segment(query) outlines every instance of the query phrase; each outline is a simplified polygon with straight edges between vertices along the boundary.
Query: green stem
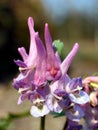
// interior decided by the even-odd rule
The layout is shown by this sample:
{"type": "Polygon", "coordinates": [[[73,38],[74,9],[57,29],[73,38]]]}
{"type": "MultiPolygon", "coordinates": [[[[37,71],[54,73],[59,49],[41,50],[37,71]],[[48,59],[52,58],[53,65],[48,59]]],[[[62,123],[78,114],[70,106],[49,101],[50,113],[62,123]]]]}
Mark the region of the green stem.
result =
{"type": "Polygon", "coordinates": [[[10,129],[11,124],[14,119],[18,119],[23,118],[29,116],[30,116],[30,112],[28,111],[20,113],[16,114],[18,113],[9,113],[7,117],[3,118],[0,119],[0,130],[5,130],[10,129]]]}
{"type": "Polygon", "coordinates": [[[66,117],[66,121],[64,125],[63,130],[66,130],[67,128],[68,123],[68,119],[66,117]]]}
{"type": "Polygon", "coordinates": [[[40,130],[45,130],[45,116],[44,116],[40,118],[40,130]]]}
{"type": "Polygon", "coordinates": [[[20,118],[22,118],[30,116],[30,112],[28,111],[23,112],[18,114],[10,113],[9,114],[7,118],[8,120],[12,120],[20,118]]]}

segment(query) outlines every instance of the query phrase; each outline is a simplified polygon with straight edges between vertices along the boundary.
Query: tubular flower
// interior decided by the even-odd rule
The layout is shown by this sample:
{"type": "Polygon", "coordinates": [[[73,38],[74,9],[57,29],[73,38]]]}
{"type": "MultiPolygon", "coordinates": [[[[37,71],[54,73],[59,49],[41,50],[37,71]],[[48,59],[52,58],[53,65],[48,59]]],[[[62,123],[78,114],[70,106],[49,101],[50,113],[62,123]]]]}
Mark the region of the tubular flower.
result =
{"type": "MultiPolygon", "coordinates": [[[[39,115],[39,116],[43,116],[44,114],[49,113],[49,109],[48,109],[45,104],[46,97],[48,96],[50,90],[49,89],[48,81],[46,79],[46,51],[44,46],[40,38],[39,37],[38,33],[34,31],[34,22],[32,18],[30,16],[28,19],[28,23],[30,34],[30,45],[29,54],[27,54],[24,48],[24,47],[18,49],[18,50],[21,55],[23,59],[23,61],[17,60],[15,62],[19,67],[20,75],[19,73],[18,77],[13,80],[13,84],[16,90],[17,89],[19,91],[20,95],[18,102],[18,104],[22,103],[26,98],[32,102],[33,106],[37,107],[36,112],[38,109],[38,112],[42,112],[43,113],[37,114],[33,114],[35,113],[31,111],[31,115],[32,114],[37,117],[39,115]],[[47,113],[46,111],[46,107],[47,109],[47,113]],[[43,111],[42,110],[43,108],[43,111]]],[[[33,107],[30,109],[33,110],[33,107]]]]}
{"type": "Polygon", "coordinates": [[[77,78],[71,79],[67,74],[68,69],[73,59],[77,52],[79,47],[78,43],[75,43],[75,44],[71,51],[64,60],[62,63],[58,53],[57,50],[55,52],[52,40],[47,23],[45,25],[45,30],[44,34],[45,40],[45,47],[39,36],[39,33],[34,31],[34,22],[33,20],[30,16],[28,19],[28,25],[30,33],[30,45],[29,54],[27,54],[25,48],[23,47],[17,49],[22,57],[23,61],[19,60],[15,60],[15,62],[19,67],[20,74],[13,80],[13,84],[15,88],[19,91],[20,95],[19,99],[18,100],[18,104],[20,104],[26,99],[28,99],[32,104],[31,111],[30,109],[31,114],[35,117],[38,117],[43,116],[47,114],[51,111],[54,111],[59,113],[64,109],[68,110],[69,107],[73,107],[73,111],[78,111],[80,114],[79,119],[83,114],[81,110],[79,105],[84,104],[88,101],[88,97],[84,91],[81,91],[82,87],[80,83],[81,83],[81,78],[77,78]],[[72,106],[73,104],[79,106],[77,107],[72,106]],[[76,94],[78,94],[78,99],[76,95],[76,94]],[[87,99],[84,98],[86,97],[87,99]]]}
{"type": "Polygon", "coordinates": [[[47,64],[46,68],[47,70],[46,75],[48,80],[56,80],[60,78],[61,74],[60,66],[57,58],[54,52],[54,51],[53,47],[52,42],[53,44],[51,36],[49,31],[48,24],[45,24],[45,42],[46,46],[47,58],[47,64]]]}
{"type": "Polygon", "coordinates": [[[25,88],[23,87],[28,87],[28,84],[31,86],[32,79],[34,75],[35,71],[36,64],[37,54],[36,43],[35,38],[34,23],[33,19],[30,17],[28,19],[28,25],[30,33],[30,45],[29,54],[27,54],[25,49],[24,47],[18,48],[18,50],[21,55],[23,59],[23,61],[17,60],[15,60],[15,62],[19,67],[20,74],[19,75],[16,79],[15,77],[13,84],[16,89],[19,89],[20,87],[25,88]],[[28,81],[29,79],[29,83],[28,81]]]}
{"type": "Polygon", "coordinates": [[[43,116],[48,113],[49,113],[50,110],[48,108],[46,104],[46,100],[49,94],[50,94],[50,90],[48,81],[56,80],[60,78],[61,74],[60,66],[60,62],[58,60],[59,55],[55,52],[53,47],[51,38],[52,39],[49,32],[48,24],[45,24],[45,39],[46,49],[39,36],[38,32],[35,32],[34,27],[34,22],[32,18],[30,16],[28,19],[28,24],[30,35],[30,45],[29,54],[27,54],[25,48],[23,47],[17,49],[22,57],[23,61],[19,60],[14,60],[15,62],[19,67],[20,74],[13,80],[13,86],[19,91],[20,95],[18,102],[18,104],[20,104],[26,99],[30,100],[31,101],[33,105],[31,109],[31,114],[36,117],[39,116],[43,116]],[[36,112],[35,114],[34,108],[36,108],[36,112]]]}
{"type": "Polygon", "coordinates": [[[52,99],[52,101],[48,101],[49,104],[47,105],[53,104],[51,105],[52,111],[58,112],[58,113],[64,110],[66,112],[67,118],[73,121],[79,121],[80,119],[84,117],[85,113],[84,114],[84,110],[82,106],[83,105],[89,102],[89,97],[87,93],[82,90],[82,85],[81,87],[82,80],[81,78],[77,78],[69,79],[69,77],[68,76],[64,77],[66,78],[66,82],[65,83],[63,82],[65,84],[61,84],[61,89],[60,86],[60,81],[59,84],[55,84],[55,83],[53,84],[54,86],[51,85],[52,92],[52,96],[53,95],[51,99],[52,99]],[[55,87],[54,91],[53,88],[53,87],[55,87]],[[56,107],[55,105],[56,103],[56,107]],[[50,103],[51,102],[53,103],[50,103]]]}
{"type": "Polygon", "coordinates": [[[36,69],[34,77],[34,84],[40,85],[41,84],[45,82],[47,82],[46,79],[46,51],[42,42],[38,34],[38,32],[35,36],[36,43],[37,49],[37,56],[36,63],[37,61],[36,69]]]}
{"type": "Polygon", "coordinates": [[[84,116],[84,112],[81,106],[81,105],[85,104],[89,102],[89,97],[87,93],[82,90],[83,89],[82,84],[82,79],[80,78],[75,78],[71,79],[67,74],[68,69],[74,57],[78,50],[78,46],[79,47],[77,43],[76,43],[72,49],[71,51],[60,65],[61,73],[62,71],[62,76],[56,81],[52,82],[52,84],[50,84],[51,92],[52,93],[51,100],[49,97],[48,103],[47,101],[49,107],[51,106],[52,109],[51,110],[55,112],[59,112],[58,113],[62,111],[63,110],[65,110],[68,118],[74,121],[79,120],[84,116]],[[74,112],[74,113],[72,112],[73,110],[74,112]]]}
{"type": "Polygon", "coordinates": [[[63,75],[59,78],[60,79],[51,83],[53,84],[50,84],[51,92],[52,95],[51,95],[47,101],[48,106],[51,110],[52,111],[60,113],[61,111],[65,109],[67,113],[69,113],[71,114],[68,114],[68,118],[70,118],[69,116],[72,116],[73,117],[72,120],[75,120],[74,118],[78,118],[79,119],[75,119],[77,120],[81,119],[84,115],[84,113],[82,109],[79,105],[84,104],[88,102],[89,102],[89,96],[83,91],[82,90],[82,79],[80,78],[75,78],[71,79],[67,74],[68,69],[74,57],[77,52],[78,48],[78,44],[76,43],[71,51],[65,59],[61,64],[60,67],[62,74],[63,75]],[[71,112],[70,107],[72,108],[74,112],[78,112],[79,114],[77,116],[75,115],[76,113],[75,114],[71,112]],[[74,107],[77,105],[78,105],[78,107],[74,107]]]}
{"type": "Polygon", "coordinates": [[[30,34],[30,45],[29,52],[27,53],[24,47],[22,47],[18,48],[18,53],[19,52],[22,58],[22,60],[14,60],[14,61],[19,67],[19,75],[15,78],[13,80],[13,85],[14,87],[20,94],[18,101],[18,104],[20,104],[26,99],[27,99],[31,102],[32,106],[30,110],[31,115],[35,117],[41,117],[49,113],[50,111],[62,114],[62,110],[65,113],[68,120],[66,128],[69,130],[75,129],[80,130],[84,128],[84,129],[88,130],[97,129],[98,127],[98,76],[90,76],[83,79],[80,77],[74,78],[70,78],[70,77],[67,73],[68,70],[77,52],[79,47],[78,43],[75,43],[72,49],[63,61],[61,61],[59,54],[57,50],[59,50],[57,44],[53,43],[52,38],[50,34],[49,28],[47,22],[45,25],[44,32],[45,46],[40,38],[39,33],[34,31],[34,22],[31,16],[28,19],[28,26],[30,34]],[[79,122],[82,118],[84,119],[84,123],[83,125],[79,124],[79,122]]]}

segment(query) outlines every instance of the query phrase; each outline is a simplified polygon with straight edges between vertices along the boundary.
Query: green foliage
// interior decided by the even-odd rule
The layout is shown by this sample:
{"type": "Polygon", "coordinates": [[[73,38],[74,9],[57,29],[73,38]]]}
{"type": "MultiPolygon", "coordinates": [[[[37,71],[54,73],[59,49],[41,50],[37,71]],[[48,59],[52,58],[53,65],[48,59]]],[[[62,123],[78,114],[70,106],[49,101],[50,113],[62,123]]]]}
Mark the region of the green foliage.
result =
{"type": "Polygon", "coordinates": [[[17,119],[29,116],[30,115],[29,111],[28,111],[21,113],[17,114],[9,113],[7,117],[5,118],[0,119],[0,130],[12,130],[13,126],[12,121],[15,119],[17,119]]]}
{"type": "Polygon", "coordinates": [[[98,73],[95,73],[92,75],[97,76],[98,76],[98,73]]]}
{"type": "Polygon", "coordinates": [[[62,50],[64,46],[63,42],[62,42],[59,40],[54,40],[53,44],[56,49],[58,52],[61,57],[62,55],[62,50]]]}
{"type": "Polygon", "coordinates": [[[12,122],[10,122],[12,121],[7,118],[2,118],[4,119],[0,119],[0,130],[11,130],[13,126],[12,122]]]}
{"type": "Polygon", "coordinates": [[[60,117],[65,116],[65,112],[58,113],[54,112],[50,112],[50,114],[52,114],[54,118],[56,118],[60,117]]]}

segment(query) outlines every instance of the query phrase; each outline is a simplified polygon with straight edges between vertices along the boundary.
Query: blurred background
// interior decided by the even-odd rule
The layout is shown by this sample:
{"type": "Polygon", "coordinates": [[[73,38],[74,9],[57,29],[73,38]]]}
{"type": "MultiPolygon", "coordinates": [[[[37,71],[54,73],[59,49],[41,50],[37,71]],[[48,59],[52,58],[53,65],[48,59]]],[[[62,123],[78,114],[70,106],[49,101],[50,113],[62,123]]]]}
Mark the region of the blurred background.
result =
{"type": "MultiPolygon", "coordinates": [[[[50,24],[49,25],[50,30],[53,40],[59,39],[60,40],[64,43],[63,56],[62,55],[63,59],[68,53],[71,49],[74,43],[77,42],[79,43],[80,47],[79,51],[72,64],[70,68],[69,72],[72,77],[81,76],[85,77],[86,76],[91,75],[98,72],[98,1],[96,0],[40,0],[0,0],[0,110],[2,114],[0,115],[4,116],[6,112],[12,112],[21,111],[21,109],[24,109],[25,105],[17,106],[16,101],[17,103],[18,95],[16,92],[12,87],[11,83],[13,78],[17,75],[18,71],[18,68],[12,60],[21,58],[17,50],[18,47],[24,46],[27,50],[28,52],[30,40],[27,22],[28,16],[32,16],[35,22],[35,30],[38,30],[40,34],[42,40],[44,41],[44,25],[46,22],[50,24]],[[10,97],[7,99],[6,101],[6,97],[10,97]],[[11,105],[12,107],[9,106],[11,105]]],[[[22,129],[27,130],[27,129],[30,125],[28,127],[22,122],[26,119],[22,120],[21,122],[18,130],[22,129]]],[[[60,124],[57,124],[57,126],[55,126],[54,130],[57,129],[57,130],[61,129],[60,124]]],[[[14,125],[18,126],[17,125],[17,121],[19,125],[20,120],[16,121],[14,125]]],[[[35,118],[34,120],[36,125],[37,120],[35,118]]],[[[50,116],[47,120],[51,119],[51,117],[50,116]]],[[[31,106],[29,104],[27,108],[31,106]]],[[[12,129],[15,130],[15,127],[12,129]]],[[[27,119],[26,120],[30,120],[31,119],[27,119]]],[[[31,128],[28,129],[31,130],[31,128]]],[[[48,126],[47,129],[48,130],[48,126]]]]}

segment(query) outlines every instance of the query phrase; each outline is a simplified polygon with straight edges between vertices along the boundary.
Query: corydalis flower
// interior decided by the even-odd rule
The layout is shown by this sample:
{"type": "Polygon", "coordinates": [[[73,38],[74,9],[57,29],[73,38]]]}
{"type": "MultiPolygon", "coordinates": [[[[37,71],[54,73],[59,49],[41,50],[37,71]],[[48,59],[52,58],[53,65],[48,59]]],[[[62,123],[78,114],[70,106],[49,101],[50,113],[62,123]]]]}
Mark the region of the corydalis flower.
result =
{"type": "MultiPolygon", "coordinates": [[[[40,38],[39,37],[38,33],[34,31],[34,22],[32,18],[30,16],[28,19],[28,23],[30,34],[30,45],[29,54],[27,54],[25,49],[24,48],[24,47],[18,49],[18,50],[21,55],[23,59],[23,61],[17,60],[15,62],[19,67],[20,73],[18,77],[14,79],[13,85],[19,92],[21,94],[19,98],[18,103],[19,104],[27,98],[28,99],[33,103],[33,105],[37,106],[37,107],[42,109],[43,107],[43,114],[40,113],[39,116],[43,115],[45,109],[45,113],[46,115],[46,113],[50,111],[47,108],[47,112],[46,112],[45,107],[46,109],[46,105],[44,108],[45,100],[45,99],[49,92],[49,89],[48,84],[46,80],[46,61],[46,51],[44,46],[40,38]],[[39,107],[40,106],[42,107],[39,107]]],[[[38,117],[38,114],[37,115],[38,117]]]]}
{"type": "Polygon", "coordinates": [[[78,43],[75,43],[72,49],[65,59],[64,58],[63,62],[60,63],[60,68],[62,76],[59,78],[59,80],[53,82],[53,84],[51,86],[51,90],[52,92],[57,89],[58,89],[62,90],[66,84],[67,84],[70,79],[68,75],[67,76],[67,72],[75,56],[77,52],[79,47],[78,43]]]}
{"type": "Polygon", "coordinates": [[[61,74],[60,66],[57,58],[54,52],[54,51],[52,43],[52,38],[51,38],[48,26],[48,24],[45,24],[45,41],[47,53],[47,70],[46,75],[48,80],[56,80],[60,78],[61,74]]]}
{"type": "Polygon", "coordinates": [[[32,18],[30,16],[28,19],[28,25],[30,33],[30,45],[29,54],[27,54],[25,49],[24,47],[18,48],[18,50],[21,55],[23,59],[23,61],[17,60],[15,60],[15,62],[19,67],[20,74],[14,79],[13,84],[15,88],[19,91],[20,95],[18,102],[18,104],[20,104],[26,99],[30,100],[32,103],[31,114],[36,117],[43,116],[47,114],[52,110],[55,109],[55,111],[60,112],[61,112],[63,104],[67,104],[66,107],[70,104],[70,100],[67,93],[62,91],[64,91],[64,85],[66,85],[70,79],[70,78],[67,77],[67,71],[72,61],[78,50],[79,45],[76,43],[71,51],[68,55],[64,60],[65,61],[61,62],[58,52],[54,50],[54,48],[52,44],[52,40],[47,23],[45,25],[45,30],[44,34],[45,40],[45,47],[39,36],[39,33],[34,31],[34,22],[32,18]],[[56,101],[59,99],[61,99],[64,98],[64,100],[59,102],[56,101]],[[54,100],[55,103],[55,105],[52,105],[52,102],[50,102],[54,100]],[[68,102],[65,97],[68,97],[68,102]],[[56,100],[53,98],[56,97],[56,100]]]}
{"type": "Polygon", "coordinates": [[[20,75],[19,73],[18,77],[13,80],[14,81],[13,84],[16,90],[17,89],[19,91],[20,95],[18,102],[19,105],[21,103],[26,99],[30,100],[33,104],[31,111],[31,114],[37,117],[38,116],[42,116],[47,113],[49,113],[49,110],[45,104],[46,100],[47,97],[50,91],[49,88],[48,80],[57,80],[61,75],[60,67],[59,65],[57,52],[56,54],[52,45],[52,39],[49,31],[48,24],[45,24],[45,37],[46,49],[39,36],[38,32],[35,32],[34,27],[34,22],[32,18],[30,16],[28,19],[28,25],[30,33],[30,45],[29,54],[27,54],[25,48],[23,47],[17,49],[22,57],[23,61],[17,60],[15,60],[15,62],[19,67],[20,75]],[[36,109],[36,114],[33,110],[34,106],[36,109]]]}
{"type": "Polygon", "coordinates": [[[19,66],[20,74],[15,80],[14,78],[14,85],[17,90],[20,85],[20,82],[25,78],[28,73],[29,70],[34,72],[34,76],[32,75],[33,82],[40,84],[37,82],[44,82],[46,80],[53,80],[58,79],[61,75],[61,73],[59,65],[58,58],[55,53],[52,44],[52,38],[51,38],[48,26],[48,24],[45,24],[45,36],[46,50],[38,34],[34,30],[34,22],[32,18],[30,16],[28,19],[28,25],[30,33],[30,45],[29,54],[27,54],[25,49],[24,47],[18,48],[18,50],[21,55],[23,59],[23,61],[17,60],[15,60],[15,63],[19,66]],[[42,81],[37,81],[40,80],[42,81]]]}
{"type": "Polygon", "coordinates": [[[13,83],[14,87],[18,90],[21,86],[22,88],[26,87],[31,86],[32,79],[34,75],[36,64],[37,54],[36,43],[35,38],[34,23],[33,19],[30,17],[29,17],[28,21],[28,25],[30,33],[30,45],[29,54],[27,54],[25,49],[24,47],[18,48],[18,50],[21,55],[23,59],[23,61],[17,60],[15,60],[15,62],[19,67],[20,74],[19,75],[17,78],[15,78],[13,83]]]}
{"type": "Polygon", "coordinates": [[[74,57],[78,50],[78,46],[79,47],[77,43],[76,43],[69,54],[68,55],[60,65],[61,73],[62,71],[62,76],[56,81],[52,82],[52,84],[50,84],[51,92],[52,94],[47,102],[48,103],[48,107],[52,106],[51,107],[50,109],[56,112],[60,112],[64,109],[60,106],[64,106],[64,103],[66,107],[69,107],[65,104],[68,104],[69,106],[70,102],[69,97],[66,95],[68,95],[66,91],[65,92],[65,87],[70,80],[71,80],[67,74],[68,69],[74,57]],[[64,98],[67,97],[69,98],[64,98]]]}
{"type": "Polygon", "coordinates": [[[76,78],[70,79],[67,75],[64,77],[66,82],[61,82],[62,80],[57,82],[57,81],[53,84],[51,85],[52,95],[53,95],[51,100],[52,103],[49,102],[50,100],[49,98],[48,104],[49,103],[48,105],[52,104],[51,107],[53,110],[54,111],[59,113],[60,112],[63,110],[66,112],[67,118],[73,121],[78,121],[82,118],[83,118],[85,114],[84,111],[83,107],[81,106],[89,102],[89,97],[87,93],[82,90],[82,80],[79,76],[79,78],[76,78]],[[60,85],[61,83],[61,87],[60,85]]]}
{"type": "Polygon", "coordinates": [[[81,107],[81,105],[85,104],[89,102],[89,97],[87,93],[82,90],[83,89],[82,84],[82,80],[79,76],[79,78],[75,78],[71,79],[67,74],[68,69],[74,57],[78,50],[78,46],[79,47],[77,43],[76,43],[69,54],[68,55],[60,65],[60,70],[61,68],[62,76],[59,78],[60,79],[54,82],[50,85],[51,91],[51,92],[53,96],[51,96],[51,100],[50,102],[50,98],[48,102],[50,106],[50,103],[52,107],[51,107],[53,111],[58,112],[58,113],[62,111],[64,109],[65,109],[69,119],[70,117],[72,121],[73,120],[80,120],[84,115],[84,113],[81,107]],[[72,112],[73,110],[74,112],[74,113],[72,112]],[[74,107],[77,106],[79,107],[74,107]],[[70,109],[71,108],[73,109],[70,109]]]}
{"type": "Polygon", "coordinates": [[[83,88],[82,85],[82,78],[74,78],[70,81],[69,82],[65,88],[66,90],[69,94],[69,96],[72,102],[74,102],[74,103],[82,105],[88,102],[89,102],[89,98],[88,94],[84,91],[81,89],[83,88]]]}

